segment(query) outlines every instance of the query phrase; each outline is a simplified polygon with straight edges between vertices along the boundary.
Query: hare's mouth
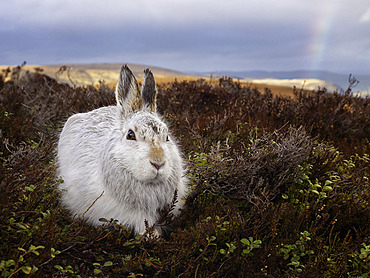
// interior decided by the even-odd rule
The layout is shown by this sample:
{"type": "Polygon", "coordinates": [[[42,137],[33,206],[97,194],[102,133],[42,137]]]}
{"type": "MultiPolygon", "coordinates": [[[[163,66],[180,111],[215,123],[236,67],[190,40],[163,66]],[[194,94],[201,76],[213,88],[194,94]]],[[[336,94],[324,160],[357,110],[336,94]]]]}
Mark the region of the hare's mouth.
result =
{"type": "Polygon", "coordinates": [[[154,169],[153,174],[150,180],[151,181],[158,182],[162,182],[166,181],[168,177],[167,176],[164,170],[163,172],[163,169],[157,169],[159,170],[154,169]]]}
{"type": "Polygon", "coordinates": [[[162,180],[164,176],[163,173],[161,173],[158,169],[155,174],[154,180],[162,180]]]}

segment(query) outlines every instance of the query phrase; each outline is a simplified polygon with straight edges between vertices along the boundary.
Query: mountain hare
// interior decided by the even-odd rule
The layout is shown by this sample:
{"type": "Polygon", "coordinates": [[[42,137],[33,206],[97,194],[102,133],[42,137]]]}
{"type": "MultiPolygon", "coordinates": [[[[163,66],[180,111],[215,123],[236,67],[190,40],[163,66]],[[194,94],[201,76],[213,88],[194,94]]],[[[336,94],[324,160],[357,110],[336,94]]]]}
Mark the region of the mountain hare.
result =
{"type": "MultiPolygon", "coordinates": [[[[157,92],[153,75],[149,69],[144,70],[144,78],[140,94],[137,81],[130,69],[125,64],[121,69],[115,93],[117,102],[116,106],[103,107],[86,113],[75,114],[68,119],[60,135],[58,146],[58,159],[59,173],[64,181],[60,186],[62,202],[72,214],[87,219],[87,222],[95,226],[102,224],[98,219],[103,218],[116,220],[132,229],[135,234],[143,234],[146,230],[145,219],[151,227],[159,218],[159,210],[171,204],[177,191],[177,201],[173,213],[177,213],[183,202],[187,192],[187,180],[185,176],[184,164],[179,150],[166,125],[156,112],[156,96],[157,92]]],[[[163,228],[155,226],[155,232],[160,235],[163,228]]]]}

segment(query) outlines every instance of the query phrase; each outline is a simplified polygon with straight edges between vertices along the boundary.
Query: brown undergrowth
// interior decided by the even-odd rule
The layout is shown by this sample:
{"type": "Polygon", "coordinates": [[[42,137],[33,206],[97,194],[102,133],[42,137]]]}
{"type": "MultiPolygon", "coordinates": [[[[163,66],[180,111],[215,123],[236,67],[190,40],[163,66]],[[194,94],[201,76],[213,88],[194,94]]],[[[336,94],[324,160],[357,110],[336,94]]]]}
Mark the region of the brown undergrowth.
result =
{"type": "Polygon", "coordinates": [[[170,224],[166,234],[160,240],[143,240],[139,237],[133,237],[126,228],[117,225],[115,221],[105,220],[103,227],[97,229],[70,218],[59,202],[57,187],[61,181],[55,171],[55,146],[60,129],[67,118],[74,113],[88,111],[101,106],[114,104],[113,91],[103,83],[98,87],[68,87],[40,74],[33,74],[24,82],[0,82],[0,235],[0,274],[5,277],[14,277],[28,274],[39,277],[154,277],[265,277],[367,277],[370,256],[369,201],[369,128],[370,113],[369,99],[354,97],[350,91],[330,94],[323,89],[310,93],[295,89],[295,98],[274,97],[270,91],[261,92],[256,89],[245,87],[227,78],[221,79],[218,84],[210,84],[204,80],[176,82],[159,86],[158,107],[178,139],[187,162],[192,191],[181,215],[175,219],[169,219],[170,209],[162,212],[161,222],[170,224]]]}

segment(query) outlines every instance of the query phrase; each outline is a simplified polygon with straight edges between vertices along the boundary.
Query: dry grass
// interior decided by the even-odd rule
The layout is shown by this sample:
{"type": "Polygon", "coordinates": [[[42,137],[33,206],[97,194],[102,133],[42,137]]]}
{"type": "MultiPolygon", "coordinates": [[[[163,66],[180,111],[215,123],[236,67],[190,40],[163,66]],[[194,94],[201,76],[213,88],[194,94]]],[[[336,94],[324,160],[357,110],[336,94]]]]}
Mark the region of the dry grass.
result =
{"type": "MultiPolygon", "coordinates": [[[[27,72],[33,73],[37,72],[41,72],[46,75],[63,83],[66,83],[73,86],[87,86],[92,85],[99,86],[100,82],[101,81],[105,82],[109,87],[114,88],[116,84],[116,80],[119,72],[119,70],[85,69],[73,69],[66,67],[62,71],[61,68],[49,66],[25,65],[22,69],[17,78],[27,79],[27,72]]],[[[156,74],[156,82],[161,85],[170,84],[176,81],[178,82],[187,81],[195,81],[201,79],[201,78],[213,85],[218,85],[219,81],[219,78],[202,77],[183,74],[179,74],[175,72],[167,71],[169,72],[162,72],[159,70],[160,74],[156,74]]],[[[239,82],[244,87],[250,87],[264,92],[266,89],[271,91],[275,96],[290,97],[294,97],[293,92],[294,87],[271,85],[267,84],[253,83],[243,80],[232,79],[235,82],[239,82]]],[[[9,66],[0,66],[0,72],[7,70],[9,66]]],[[[139,76],[138,81],[142,82],[141,72],[135,72],[139,76]]],[[[11,75],[4,80],[9,81],[11,75]]],[[[307,92],[310,90],[304,90],[307,92]]]]}

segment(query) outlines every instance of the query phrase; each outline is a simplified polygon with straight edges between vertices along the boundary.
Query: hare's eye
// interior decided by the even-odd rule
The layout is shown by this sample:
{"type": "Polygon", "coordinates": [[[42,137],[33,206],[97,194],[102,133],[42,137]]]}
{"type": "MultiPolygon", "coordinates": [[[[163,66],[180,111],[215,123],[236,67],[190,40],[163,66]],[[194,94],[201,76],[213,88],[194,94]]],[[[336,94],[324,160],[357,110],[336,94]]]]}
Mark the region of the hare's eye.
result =
{"type": "Polygon", "coordinates": [[[169,139],[169,136],[167,135],[166,140],[168,143],[169,139]]]}
{"type": "Polygon", "coordinates": [[[129,140],[136,140],[136,138],[135,133],[131,130],[129,130],[127,134],[127,137],[125,137],[129,140]]]}

